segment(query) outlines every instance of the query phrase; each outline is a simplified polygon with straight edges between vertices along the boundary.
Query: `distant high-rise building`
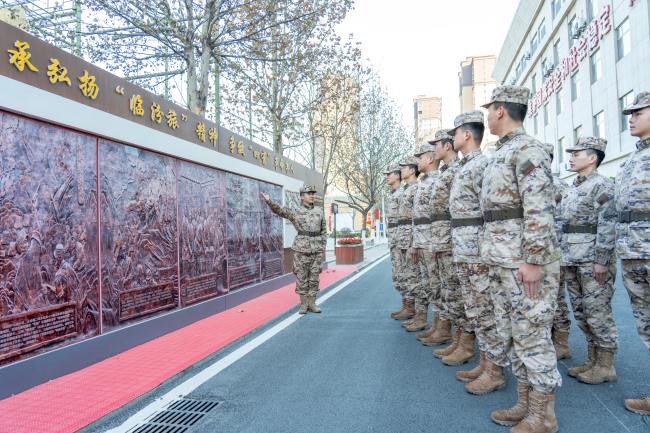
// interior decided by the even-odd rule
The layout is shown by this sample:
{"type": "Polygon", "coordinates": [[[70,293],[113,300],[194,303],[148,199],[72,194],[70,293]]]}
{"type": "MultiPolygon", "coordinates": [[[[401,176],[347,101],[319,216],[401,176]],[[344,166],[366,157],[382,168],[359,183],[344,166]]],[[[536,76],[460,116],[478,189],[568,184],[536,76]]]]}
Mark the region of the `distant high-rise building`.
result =
{"type": "MultiPolygon", "coordinates": [[[[497,86],[497,82],[492,77],[493,72],[496,61],[496,56],[492,55],[485,56],[475,56],[467,57],[461,64],[461,69],[459,73],[459,92],[461,112],[465,112],[479,110],[487,112],[480,106],[490,100],[493,89],[497,86]]],[[[486,123],[486,132],[482,144],[482,149],[498,140],[496,136],[489,134],[486,123]]]]}
{"type": "Polygon", "coordinates": [[[436,132],[442,128],[442,117],[441,98],[419,95],[414,98],[414,121],[416,145],[420,145],[434,138],[436,132]]]}

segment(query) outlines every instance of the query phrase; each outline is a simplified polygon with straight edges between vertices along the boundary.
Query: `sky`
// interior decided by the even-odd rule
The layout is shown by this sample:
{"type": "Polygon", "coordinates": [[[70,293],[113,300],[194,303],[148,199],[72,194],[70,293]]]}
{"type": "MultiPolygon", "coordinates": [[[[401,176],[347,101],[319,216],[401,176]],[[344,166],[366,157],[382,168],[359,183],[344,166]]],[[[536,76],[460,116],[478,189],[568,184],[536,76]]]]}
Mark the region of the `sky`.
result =
{"type": "Polygon", "coordinates": [[[355,0],[355,7],[337,29],[341,36],[346,36],[351,32],[360,43],[363,55],[378,73],[390,96],[402,107],[405,125],[413,128],[413,97],[423,94],[442,97],[443,127],[453,126],[453,120],[460,110],[458,76],[461,61],[470,56],[498,54],[520,0],[355,0]]]}

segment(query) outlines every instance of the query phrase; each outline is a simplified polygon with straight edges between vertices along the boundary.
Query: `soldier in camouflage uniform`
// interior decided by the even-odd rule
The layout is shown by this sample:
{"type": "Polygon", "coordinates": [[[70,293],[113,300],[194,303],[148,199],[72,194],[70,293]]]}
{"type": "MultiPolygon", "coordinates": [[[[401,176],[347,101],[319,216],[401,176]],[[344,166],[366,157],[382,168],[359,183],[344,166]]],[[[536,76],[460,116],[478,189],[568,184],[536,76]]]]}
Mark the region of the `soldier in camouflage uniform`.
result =
{"type": "Polygon", "coordinates": [[[434,351],[434,356],[441,358],[446,365],[459,365],[467,362],[474,357],[474,335],[470,325],[465,316],[462,294],[458,276],[453,261],[451,234],[451,216],[449,212],[449,199],[452,182],[460,166],[458,161],[457,154],[453,147],[453,137],[449,136],[448,130],[444,129],[436,132],[434,140],[429,143],[435,146],[434,158],[445,163],[433,185],[430,211],[431,227],[431,248],[434,253],[436,269],[440,282],[442,306],[438,301],[437,309],[441,311],[437,330],[431,338],[434,342],[442,342],[451,336],[450,329],[451,324],[455,324],[456,330],[452,343],[448,347],[434,351]]]}
{"type": "Polygon", "coordinates": [[[486,167],[481,193],[481,205],[484,221],[484,228],[481,250],[482,261],[489,266],[490,292],[495,309],[497,331],[504,342],[509,353],[513,372],[518,382],[518,400],[513,408],[491,412],[492,421],[502,425],[514,425],[511,433],[554,432],[558,429],[554,410],[555,390],[561,383],[551,333],[559,283],[559,251],[554,230],[552,184],[549,155],[541,143],[527,134],[523,128],[530,91],[526,87],[512,86],[500,86],[494,89],[490,102],[483,107],[488,109],[487,119],[491,133],[498,136],[495,153],[486,167]]]}
{"type": "Polygon", "coordinates": [[[403,194],[400,204],[398,214],[397,247],[400,251],[400,256],[399,260],[400,266],[399,274],[400,278],[400,285],[404,291],[406,299],[406,305],[404,311],[394,317],[397,320],[408,320],[414,317],[415,313],[415,294],[419,289],[418,270],[415,263],[409,255],[409,251],[412,242],[413,226],[413,210],[415,195],[417,188],[418,167],[416,157],[410,157],[401,163],[400,162],[402,182],[403,194]]]}
{"type": "Polygon", "coordinates": [[[465,312],[470,327],[478,338],[480,351],[480,364],[472,370],[458,372],[455,377],[466,383],[466,390],[472,394],[483,395],[503,387],[507,384],[502,370],[507,364],[507,357],[504,342],[500,340],[497,332],[493,305],[489,293],[489,267],[483,264],[480,255],[480,241],[483,223],[480,200],[484,171],[488,163],[488,158],[482,154],[480,147],[484,132],[484,117],[482,111],[472,111],[455,117],[453,133],[455,149],[463,154],[459,169],[451,186],[450,199],[450,211],[451,215],[453,254],[462,289],[465,312]]]}
{"type": "Polygon", "coordinates": [[[611,306],[616,270],[614,255],[615,239],[614,183],[596,171],[605,156],[606,140],[592,137],[584,137],[579,139],[575,146],[569,149],[571,170],[577,173],[572,186],[566,191],[562,203],[561,219],[563,223],[561,246],[562,260],[561,286],[567,285],[576,321],[586,337],[589,355],[587,361],[580,366],[569,369],[569,375],[576,377],[583,382],[594,384],[615,380],[617,375],[613,365],[613,358],[618,346],[618,337],[611,306]]]}
{"type": "MultiPolygon", "coordinates": [[[[433,290],[439,288],[439,283],[434,264],[433,254],[429,247],[431,243],[430,205],[432,198],[432,186],[438,175],[438,169],[439,161],[434,158],[434,148],[431,144],[425,143],[415,153],[418,163],[420,174],[414,201],[413,218],[413,235],[410,255],[416,262],[419,272],[420,287],[416,297],[416,316],[417,320],[406,327],[407,331],[417,331],[425,328],[427,324],[427,317],[428,307],[433,298],[433,290]]],[[[418,334],[420,342],[424,338],[433,334],[439,313],[434,306],[432,324],[431,328],[423,333],[418,334]]]]}
{"type": "MultiPolygon", "coordinates": [[[[622,113],[630,115],[629,125],[631,135],[639,139],[635,150],[616,175],[615,197],[618,220],[616,227],[616,252],[621,260],[623,281],[629,295],[639,335],[648,349],[650,349],[650,189],[648,185],[650,181],[650,92],[639,92],[631,106],[625,107],[622,113]]],[[[625,400],[625,407],[629,410],[642,415],[650,415],[650,395],[644,398],[625,400]]]]}
{"type": "MultiPolygon", "coordinates": [[[[571,324],[569,316],[569,310],[566,301],[566,290],[565,285],[561,283],[558,292],[557,305],[553,320],[552,337],[558,360],[571,357],[569,342],[570,328],[571,324]]],[[[559,245],[562,237],[561,205],[563,195],[569,186],[560,178],[558,174],[553,173],[553,186],[555,230],[559,245]]],[[[552,163],[554,155],[554,145],[546,142],[545,146],[550,156],[552,163]]],[[[560,281],[562,282],[562,267],[560,273],[560,281]]]]}
{"type": "Polygon", "coordinates": [[[399,164],[391,164],[384,173],[386,176],[387,184],[390,186],[391,190],[388,202],[388,208],[386,213],[387,233],[391,260],[393,285],[400,294],[402,298],[402,308],[390,314],[392,318],[404,311],[406,307],[406,299],[405,292],[400,283],[399,277],[400,261],[399,263],[400,251],[397,246],[398,214],[400,202],[403,192],[401,185],[401,170],[399,164]]]}
{"type": "Polygon", "coordinates": [[[294,266],[293,271],[296,277],[296,293],[300,295],[301,305],[298,313],[303,314],[309,312],[320,313],[321,309],[314,303],[319,290],[319,276],[321,265],[325,257],[325,247],[327,238],[326,225],[322,208],[315,207],[314,202],[316,191],[314,186],[307,185],[300,189],[301,205],[300,209],[290,209],[273,202],[268,194],[264,193],[260,194],[272,211],[281,217],[291,221],[298,233],[292,245],[294,266]]]}

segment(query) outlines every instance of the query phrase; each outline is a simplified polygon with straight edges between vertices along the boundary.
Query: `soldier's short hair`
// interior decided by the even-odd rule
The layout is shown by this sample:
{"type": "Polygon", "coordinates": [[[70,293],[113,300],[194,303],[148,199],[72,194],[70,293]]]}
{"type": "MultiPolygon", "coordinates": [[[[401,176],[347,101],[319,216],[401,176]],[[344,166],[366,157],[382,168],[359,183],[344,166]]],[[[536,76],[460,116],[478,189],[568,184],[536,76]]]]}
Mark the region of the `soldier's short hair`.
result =
{"type": "MultiPolygon", "coordinates": [[[[405,165],[405,167],[409,167],[414,169],[415,173],[415,176],[418,177],[420,173],[417,165],[407,164],[409,165],[405,165]]],[[[401,175],[401,171],[400,174],[400,179],[402,178],[401,175]]]]}
{"type": "Polygon", "coordinates": [[[508,114],[511,119],[517,122],[524,122],[527,113],[528,106],[523,104],[508,102],[494,102],[493,105],[495,109],[503,107],[508,114]]]}
{"type": "Polygon", "coordinates": [[[589,155],[596,155],[597,157],[596,167],[600,166],[605,157],[605,152],[595,149],[585,149],[585,152],[589,155]]]}
{"type": "Polygon", "coordinates": [[[485,125],[483,123],[475,122],[471,122],[461,125],[460,128],[461,130],[470,132],[476,142],[481,143],[483,139],[485,129],[485,125]]]}

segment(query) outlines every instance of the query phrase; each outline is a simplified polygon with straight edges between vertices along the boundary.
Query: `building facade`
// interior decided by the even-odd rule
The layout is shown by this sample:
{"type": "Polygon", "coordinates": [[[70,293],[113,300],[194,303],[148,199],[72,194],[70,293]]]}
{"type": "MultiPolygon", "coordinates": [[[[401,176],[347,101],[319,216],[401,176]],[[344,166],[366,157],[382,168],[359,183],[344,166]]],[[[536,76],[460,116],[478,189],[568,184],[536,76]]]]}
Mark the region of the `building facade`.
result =
{"type": "Polygon", "coordinates": [[[495,66],[494,78],[501,83],[528,86],[533,95],[525,125],[528,132],[544,142],[553,143],[557,149],[553,169],[563,177],[572,175],[566,170],[568,158],[565,149],[570,147],[582,136],[598,136],[608,140],[606,157],[599,171],[608,176],[614,176],[626,156],[633,150],[636,139],[629,134],[628,117],[621,114],[622,107],[629,104],[639,91],[650,90],[650,74],[646,71],[650,60],[650,8],[648,0],[521,0],[495,66]]]}
{"type": "MultiPolygon", "coordinates": [[[[461,68],[459,74],[459,93],[461,113],[477,110],[487,111],[480,106],[486,103],[490,99],[493,89],[497,86],[497,82],[493,77],[493,73],[496,60],[496,56],[492,55],[485,56],[476,56],[468,57],[460,63],[461,68]]],[[[484,149],[492,144],[496,141],[497,137],[486,131],[481,147],[484,149]]]]}
{"type": "Polygon", "coordinates": [[[440,97],[432,97],[423,95],[419,95],[414,98],[414,120],[416,147],[434,138],[436,132],[442,128],[442,102],[440,97]]]}

